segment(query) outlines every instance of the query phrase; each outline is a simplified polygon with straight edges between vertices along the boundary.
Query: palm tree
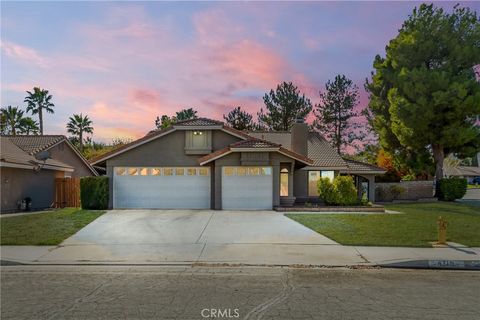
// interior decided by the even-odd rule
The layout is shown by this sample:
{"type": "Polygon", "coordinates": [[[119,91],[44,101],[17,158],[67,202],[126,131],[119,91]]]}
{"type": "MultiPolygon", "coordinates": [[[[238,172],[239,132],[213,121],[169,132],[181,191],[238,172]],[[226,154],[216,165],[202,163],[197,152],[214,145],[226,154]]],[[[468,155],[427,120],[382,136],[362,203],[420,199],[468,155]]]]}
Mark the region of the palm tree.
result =
{"type": "Polygon", "coordinates": [[[21,110],[17,107],[8,106],[7,108],[2,108],[1,111],[2,117],[5,122],[6,128],[5,126],[5,130],[9,131],[9,133],[15,136],[17,132],[17,130],[21,131],[21,121],[23,117],[24,111],[21,110]]]}
{"type": "Polygon", "coordinates": [[[54,113],[54,110],[51,108],[55,106],[50,100],[52,99],[52,95],[50,95],[48,90],[43,90],[38,87],[33,87],[33,93],[27,90],[27,96],[24,101],[28,104],[26,111],[28,112],[32,111],[32,114],[38,114],[39,118],[40,134],[43,135],[43,113],[44,109],[47,113],[54,113]]]}
{"type": "Polygon", "coordinates": [[[39,127],[37,122],[35,121],[30,117],[25,117],[20,120],[20,124],[21,128],[20,129],[22,134],[29,135],[31,134],[36,135],[39,133],[39,127]]]}
{"type": "Polygon", "coordinates": [[[93,133],[92,121],[89,119],[87,115],[86,116],[82,116],[82,114],[78,115],[79,114],[74,114],[73,116],[69,118],[69,122],[66,127],[68,132],[76,136],[77,140],[78,138],[80,152],[81,151],[83,151],[83,134],[86,133],[93,133]]]}

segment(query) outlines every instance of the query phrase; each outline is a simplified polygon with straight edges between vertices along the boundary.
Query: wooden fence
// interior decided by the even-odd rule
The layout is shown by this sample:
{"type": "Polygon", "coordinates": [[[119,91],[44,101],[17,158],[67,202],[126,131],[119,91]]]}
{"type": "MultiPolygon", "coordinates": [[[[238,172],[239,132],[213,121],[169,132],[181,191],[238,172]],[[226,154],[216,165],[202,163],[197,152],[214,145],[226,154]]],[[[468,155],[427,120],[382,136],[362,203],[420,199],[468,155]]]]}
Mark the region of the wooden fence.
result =
{"type": "Polygon", "coordinates": [[[55,208],[74,207],[80,207],[80,178],[55,178],[55,199],[54,206],[55,208]]]}

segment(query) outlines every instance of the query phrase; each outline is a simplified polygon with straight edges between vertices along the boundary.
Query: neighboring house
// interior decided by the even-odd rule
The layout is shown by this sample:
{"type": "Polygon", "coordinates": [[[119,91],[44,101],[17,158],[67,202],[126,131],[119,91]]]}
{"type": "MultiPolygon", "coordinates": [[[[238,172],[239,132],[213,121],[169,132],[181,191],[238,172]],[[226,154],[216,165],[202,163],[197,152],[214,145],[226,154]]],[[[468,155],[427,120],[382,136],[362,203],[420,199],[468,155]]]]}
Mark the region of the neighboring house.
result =
{"type": "Polygon", "coordinates": [[[204,209],[265,209],[270,210],[275,207],[291,205],[295,202],[318,201],[317,182],[320,177],[333,177],[339,174],[353,174],[360,186],[366,187],[369,199],[374,201],[374,176],[386,172],[382,169],[361,163],[345,160],[317,133],[309,132],[306,123],[296,123],[290,132],[242,132],[231,128],[218,121],[202,118],[180,122],[166,129],[152,132],[140,139],[116,149],[91,161],[93,165],[105,168],[110,181],[110,208],[181,208],[204,209]]]}
{"type": "Polygon", "coordinates": [[[466,178],[469,184],[473,183],[473,179],[477,177],[480,177],[480,167],[478,166],[446,166],[448,165],[444,166],[444,175],[447,177],[457,177],[466,178]]]}
{"type": "Polygon", "coordinates": [[[93,168],[68,140],[65,136],[57,135],[39,135],[35,136],[1,136],[0,145],[1,206],[1,213],[18,210],[19,202],[28,197],[32,199],[32,209],[40,209],[52,206],[55,192],[55,178],[91,176],[97,174],[93,168]]]}

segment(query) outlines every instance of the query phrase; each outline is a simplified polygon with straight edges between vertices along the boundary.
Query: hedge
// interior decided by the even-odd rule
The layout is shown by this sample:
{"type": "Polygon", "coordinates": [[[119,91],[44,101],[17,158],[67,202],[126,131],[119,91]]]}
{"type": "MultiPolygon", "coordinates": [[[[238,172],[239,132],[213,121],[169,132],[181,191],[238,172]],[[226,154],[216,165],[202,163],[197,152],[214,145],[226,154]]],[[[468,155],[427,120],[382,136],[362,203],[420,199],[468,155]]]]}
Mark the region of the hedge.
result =
{"type": "Polygon", "coordinates": [[[80,183],[80,191],[81,203],[82,209],[86,209],[103,210],[108,208],[109,198],[109,182],[108,177],[104,176],[97,177],[85,177],[81,178],[80,183]]]}
{"type": "Polygon", "coordinates": [[[440,193],[440,199],[447,201],[453,201],[456,199],[461,199],[465,194],[467,190],[467,179],[463,178],[453,177],[448,178],[444,178],[440,179],[439,183],[440,193]]]}
{"type": "Polygon", "coordinates": [[[355,205],[359,203],[357,192],[352,176],[338,176],[334,178],[332,183],[329,178],[321,178],[318,182],[318,189],[320,198],[324,200],[326,204],[331,205],[343,205],[341,206],[355,205]]]}

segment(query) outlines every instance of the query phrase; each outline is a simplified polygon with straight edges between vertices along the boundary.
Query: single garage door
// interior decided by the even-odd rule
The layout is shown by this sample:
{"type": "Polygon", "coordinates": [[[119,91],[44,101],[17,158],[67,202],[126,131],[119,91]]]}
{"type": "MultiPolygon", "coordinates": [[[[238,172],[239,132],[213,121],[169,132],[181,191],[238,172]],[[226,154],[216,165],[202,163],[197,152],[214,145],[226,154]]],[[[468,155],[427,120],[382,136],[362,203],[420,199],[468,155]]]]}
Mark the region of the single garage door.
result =
{"type": "Polygon", "coordinates": [[[210,209],[210,168],[200,167],[114,167],[113,190],[113,208],[149,208],[172,209],[210,209]]]}
{"type": "Polygon", "coordinates": [[[273,187],[272,172],[272,167],[252,167],[243,166],[239,167],[223,167],[222,172],[222,209],[255,210],[272,210],[273,187]]]}

